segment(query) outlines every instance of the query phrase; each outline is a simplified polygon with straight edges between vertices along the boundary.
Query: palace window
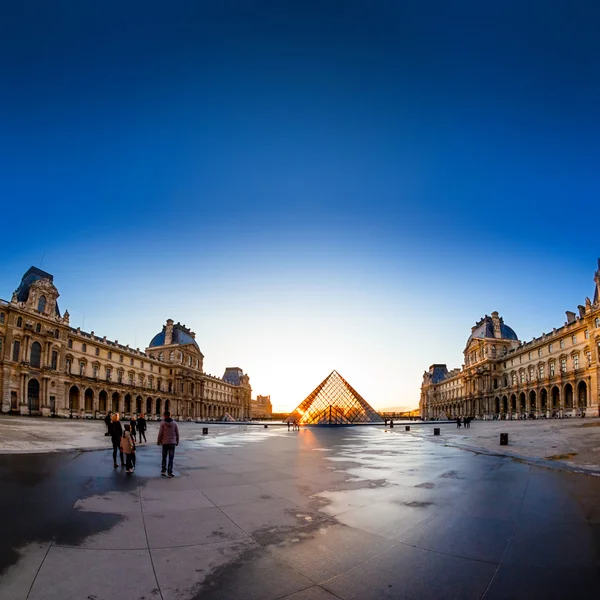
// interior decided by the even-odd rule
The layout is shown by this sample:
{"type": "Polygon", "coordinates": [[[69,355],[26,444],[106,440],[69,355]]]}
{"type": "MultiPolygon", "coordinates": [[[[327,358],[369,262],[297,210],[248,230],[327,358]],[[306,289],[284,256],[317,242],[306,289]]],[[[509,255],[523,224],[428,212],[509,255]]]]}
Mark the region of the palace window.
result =
{"type": "Polygon", "coordinates": [[[531,367],[529,369],[529,378],[531,382],[534,378],[534,369],[535,368],[531,367]]]}
{"type": "Polygon", "coordinates": [[[32,367],[39,368],[41,365],[41,346],[38,342],[34,342],[31,346],[30,357],[30,363],[32,367]]]}
{"type": "Polygon", "coordinates": [[[46,305],[46,297],[43,295],[42,295],[39,300],[38,305],[38,312],[43,313],[44,313],[46,305]]]}
{"type": "Polygon", "coordinates": [[[540,378],[544,378],[545,374],[545,369],[543,364],[542,364],[538,366],[539,374],[540,378]]]}
{"type": "Polygon", "coordinates": [[[14,341],[13,346],[13,355],[12,359],[15,363],[19,361],[20,347],[20,341],[14,341]]]}
{"type": "Polygon", "coordinates": [[[539,349],[538,347],[538,357],[542,357],[543,353],[541,346],[539,349]]]}
{"type": "Polygon", "coordinates": [[[572,358],[573,362],[573,367],[575,370],[579,369],[579,357],[577,354],[575,356],[574,354],[572,358]]]}
{"type": "Polygon", "coordinates": [[[58,364],[58,353],[57,351],[53,351],[51,357],[51,367],[53,370],[57,370],[58,364]]]}
{"type": "Polygon", "coordinates": [[[522,371],[520,373],[520,383],[525,383],[525,373],[526,372],[522,371]]]}
{"type": "Polygon", "coordinates": [[[564,339],[561,339],[559,343],[561,349],[563,349],[565,345],[564,343],[564,339]]]}
{"type": "Polygon", "coordinates": [[[555,374],[555,365],[554,361],[553,361],[549,363],[549,369],[550,375],[552,378],[555,374]]]}
{"type": "Polygon", "coordinates": [[[170,380],[168,383],[168,392],[171,393],[172,393],[172,383],[170,380]]]}
{"type": "Polygon", "coordinates": [[[169,354],[169,360],[171,363],[174,359],[174,351],[170,351],[169,354]]]}
{"type": "Polygon", "coordinates": [[[96,378],[98,377],[98,366],[94,365],[93,368],[93,377],[96,378]]]}
{"type": "Polygon", "coordinates": [[[515,358],[511,359],[511,366],[514,366],[514,359],[515,358]]]}
{"type": "Polygon", "coordinates": [[[549,353],[552,353],[553,349],[553,345],[551,342],[548,347],[549,353]]]}
{"type": "Polygon", "coordinates": [[[532,354],[531,350],[528,354],[528,360],[531,361],[532,359],[532,354]]]}
{"type": "Polygon", "coordinates": [[[163,352],[160,352],[158,356],[158,360],[161,361],[163,361],[163,352]]]}
{"type": "Polygon", "coordinates": [[[123,363],[123,359],[124,359],[123,355],[120,355],[119,360],[120,363],[123,363]]]}
{"type": "Polygon", "coordinates": [[[567,363],[566,358],[561,358],[560,361],[560,369],[561,373],[566,373],[567,367],[567,363]]]}
{"type": "Polygon", "coordinates": [[[106,370],[106,379],[107,381],[111,381],[112,373],[112,369],[107,367],[106,370]]]}
{"type": "Polygon", "coordinates": [[[108,351],[108,359],[111,360],[112,360],[112,351],[108,351]]]}
{"type": "Polygon", "coordinates": [[[0,324],[4,324],[5,322],[5,313],[0,313],[0,324]]]}
{"type": "Polygon", "coordinates": [[[85,364],[84,362],[80,362],[79,367],[80,367],[79,371],[79,375],[82,376],[85,374],[85,364]]]}
{"type": "Polygon", "coordinates": [[[584,335],[585,339],[589,339],[589,330],[587,329],[584,331],[584,335]]]}
{"type": "Polygon", "coordinates": [[[133,366],[134,364],[134,359],[132,358],[130,358],[130,365],[133,366]]]}
{"type": "Polygon", "coordinates": [[[81,348],[84,353],[87,351],[87,345],[84,343],[82,343],[82,348],[81,348]]]}
{"type": "Polygon", "coordinates": [[[150,371],[153,371],[153,363],[150,363],[150,371]]]}
{"type": "Polygon", "coordinates": [[[99,356],[100,352],[100,350],[97,346],[95,349],[95,355],[98,356],[99,356]]]}
{"type": "Polygon", "coordinates": [[[117,379],[119,384],[121,384],[123,379],[123,373],[120,369],[117,373],[117,379]]]}
{"type": "Polygon", "coordinates": [[[55,339],[59,339],[60,335],[60,333],[58,329],[55,329],[54,334],[55,339]]]}
{"type": "Polygon", "coordinates": [[[35,330],[37,334],[41,332],[41,325],[42,324],[38,323],[37,322],[35,330]]]}
{"type": "Polygon", "coordinates": [[[596,328],[600,328],[600,317],[596,317],[595,320],[595,326],[596,328]]]}
{"type": "Polygon", "coordinates": [[[17,319],[16,324],[17,327],[22,327],[22,317],[19,316],[17,319]]]}
{"type": "Polygon", "coordinates": [[[508,387],[508,376],[505,375],[503,379],[504,387],[508,387]]]}
{"type": "Polygon", "coordinates": [[[574,346],[577,342],[577,337],[576,335],[572,335],[572,342],[574,346]]]}
{"type": "Polygon", "coordinates": [[[129,385],[133,385],[134,381],[134,376],[131,372],[129,375],[129,385]]]}
{"type": "Polygon", "coordinates": [[[67,373],[71,373],[71,367],[72,363],[71,359],[67,359],[66,362],[66,371],[67,373]]]}
{"type": "Polygon", "coordinates": [[[143,361],[140,361],[140,368],[143,369],[144,369],[144,365],[143,361]]]}
{"type": "Polygon", "coordinates": [[[591,351],[587,351],[586,354],[587,361],[588,365],[588,367],[591,366],[592,360],[592,356],[591,351]]]}
{"type": "Polygon", "coordinates": [[[68,339],[67,345],[69,349],[72,349],[73,345],[73,343],[72,339],[68,339]]]}

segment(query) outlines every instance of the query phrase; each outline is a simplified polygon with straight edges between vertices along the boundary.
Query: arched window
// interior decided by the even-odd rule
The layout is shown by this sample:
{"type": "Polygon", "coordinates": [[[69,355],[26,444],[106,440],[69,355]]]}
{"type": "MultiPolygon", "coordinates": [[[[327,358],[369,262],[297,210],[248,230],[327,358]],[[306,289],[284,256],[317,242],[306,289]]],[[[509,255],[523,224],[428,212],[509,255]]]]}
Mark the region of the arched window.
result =
{"type": "Polygon", "coordinates": [[[40,368],[41,364],[41,345],[37,342],[33,342],[31,346],[30,359],[30,363],[32,367],[40,368]]]}
{"type": "Polygon", "coordinates": [[[44,313],[46,306],[46,298],[43,294],[39,299],[38,306],[38,310],[40,313],[44,313]]]}

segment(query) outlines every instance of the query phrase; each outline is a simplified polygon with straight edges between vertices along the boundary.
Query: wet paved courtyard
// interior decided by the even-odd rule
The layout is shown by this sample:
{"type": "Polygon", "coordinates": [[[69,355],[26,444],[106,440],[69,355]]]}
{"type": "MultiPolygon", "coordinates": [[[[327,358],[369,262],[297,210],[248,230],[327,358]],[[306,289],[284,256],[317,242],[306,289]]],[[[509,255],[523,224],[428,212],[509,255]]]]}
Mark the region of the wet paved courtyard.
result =
{"type": "Polygon", "coordinates": [[[160,478],[160,449],[152,444],[139,446],[136,473],[130,476],[112,466],[112,454],[108,451],[0,456],[0,506],[3,518],[0,540],[0,595],[1,599],[140,599],[301,600],[407,598],[463,599],[478,598],[598,598],[600,591],[600,478],[546,469],[503,457],[482,455],[430,442],[426,437],[378,427],[288,430],[284,428],[215,427],[206,439],[181,443],[176,453],[176,479],[160,478]]]}

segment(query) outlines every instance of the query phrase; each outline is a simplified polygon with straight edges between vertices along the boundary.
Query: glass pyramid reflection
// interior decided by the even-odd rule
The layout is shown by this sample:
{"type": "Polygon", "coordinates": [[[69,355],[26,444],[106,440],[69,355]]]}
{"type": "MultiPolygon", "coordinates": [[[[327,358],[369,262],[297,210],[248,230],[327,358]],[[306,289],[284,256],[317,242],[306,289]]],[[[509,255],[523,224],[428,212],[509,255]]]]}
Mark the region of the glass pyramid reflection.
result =
{"type": "Polygon", "coordinates": [[[347,425],[357,423],[378,423],[383,421],[379,415],[349,384],[335,369],[284,421],[296,421],[300,424],[329,425],[347,425]]]}

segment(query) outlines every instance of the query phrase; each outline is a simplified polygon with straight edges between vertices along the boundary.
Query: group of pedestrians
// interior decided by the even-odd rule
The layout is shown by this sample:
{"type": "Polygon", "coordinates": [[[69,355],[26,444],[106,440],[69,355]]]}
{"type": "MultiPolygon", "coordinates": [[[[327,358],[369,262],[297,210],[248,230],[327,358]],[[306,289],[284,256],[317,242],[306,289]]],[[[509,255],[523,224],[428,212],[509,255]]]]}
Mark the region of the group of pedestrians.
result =
{"type": "Polygon", "coordinates": [[[298,422],[296,420],[292,421],[287,421],[288,431],[290,431],[290,427],[292,431],[299,431],[300,429],[298,422]]]}
{"type": "Polygon", "coordinates": [[[460,428],[462,424],[466,428],[470,428],[470,424],[473,418],[471,417],[465,416],[464,418],[458,417],[456,418],[457,428],[460,428]]]}
{"type": "MultiPolygon", "coordinates": [[[[121,467],[125,467],[128,474],[134,473],[136,460],[136,432],[140,443],[146,442],[146,435],[147,425],[143,414],[138,414],[137,420],[133,415],[129,423],[122,424],[118,413],[109,413],[105,418],[107,429],[105,435],[110,436],[113,448],[113,458],[114,468],[118,468],[117,453],[119,454],[121,467]]],[[[161,476],[173,477],[173,465],[175,448],[179,442],[179,432],[177,424],[171,417],[170,411],[166,410],[160,424],[157,443],[162,446],[161,476]]]]}

